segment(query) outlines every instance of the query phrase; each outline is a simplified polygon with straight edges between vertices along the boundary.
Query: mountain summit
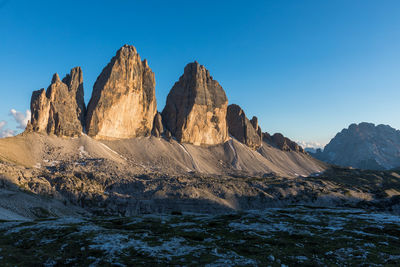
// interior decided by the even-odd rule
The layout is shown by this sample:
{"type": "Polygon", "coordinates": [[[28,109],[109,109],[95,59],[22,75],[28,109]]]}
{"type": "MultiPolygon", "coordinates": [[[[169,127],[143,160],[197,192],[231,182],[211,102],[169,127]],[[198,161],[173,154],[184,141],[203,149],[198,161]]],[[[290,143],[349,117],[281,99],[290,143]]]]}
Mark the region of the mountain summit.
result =
{"type": "Polygon", "coordinates": [[[54,134],[58,136],[69,136],[67,137],[79,136],[83,130],[84,117],[85,109],[83,85],[83,77],[81,67],[77,67],[72,69],[70,73],[61,81],[57,73],[53,75],[51,83],[47,90],[41,89],[32,93],[31,104],[31,119],[27,126],[27,131],[37,132],[41,132],[49,134],[54,134]]]}
{"type": "Polygon", "coordinates": [[[134,46],[128,45],[124,45],[111,60],[111,61],[103,70],[97,79],[94,86],[91,99],[88,105],[86,121],[86,130],[88,135],[97,139],[108,139],[131,138],[150,134],[153,126],[153,121],[157,111],[157,107],[155,95],[155,77],[146,60],[142,61],[134,46]]]}
{"type": "Polygon", "coordinates": [[[228,138],[228,131],[226,119],[228,100],[222,86],[213,78],[205,67],[197,62],[187,64],[184,69],[184,73],[174,85],[168,95],[166,105],[162,113],[163,120],[168,130],[180,141],[186,143],[212,145],[224,143],[228,138]]]}
{"type": "Polygon", "coordinates": [[[345,166],[350,166],[363,169],[392,169],[400,166],[400,131],[393,128],[387,125],[376,125],[364,122],[359,124],[351,124],[348,128],[341,131],[327,144],[322,152],[318,152],[314,154],[316,158],[333,164],[345,166]]]}

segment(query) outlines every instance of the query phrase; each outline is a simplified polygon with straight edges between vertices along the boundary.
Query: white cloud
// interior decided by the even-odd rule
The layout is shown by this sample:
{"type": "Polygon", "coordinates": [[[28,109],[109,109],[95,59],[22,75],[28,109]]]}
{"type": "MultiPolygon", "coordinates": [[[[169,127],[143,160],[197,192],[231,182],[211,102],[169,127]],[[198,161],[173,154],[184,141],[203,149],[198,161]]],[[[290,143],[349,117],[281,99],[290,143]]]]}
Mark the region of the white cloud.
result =
{"type": "Polygon", "coordinates": [[[1,130],[0,133],[0,138],[11,137],[16,135],[18,133],[15,130],[7,129],[3,130],[1,130]]]}
{"type": "Polygon", "coordinates": [[[3,121],[0,121],[0,138],[9,137],[14,136],[16,133],[16,131],[9,129],[5,129],[5,127],[7,123],[8,122],[3,121]]]}
{"type": "Polygon", "coordinates": [[[21,112],[14,110],[16,109],[11,109],[10,111],[10,115],[14,118],[18,125],[17,124],[17,128],[24,130],[25,129],[27,124],[31,117],[31,113],[30,110],[26,110],[25,114],[21,112]]]}
{"type": "Polygon", "coordinates": [[[295,142],[304,148],[312,148],[316,149],[319,148],[323,149],[325,145],[326,144],[322,144],[317,142],[299,141],[297,141],[295,142]]]}
{"type": "MultiPolygon", "coordinates": [[[[31,113],[30,110],[26,110],[25,114],[14,109],[11,109],[9,115],[13,117],[17,124],[16,128],[24,130],[25,129],[27,124],[31,117],[31,113]]],[[[6,129],[7,123],[6,121],[0,121],[0,138],[15,136],[20,131],[7,128],[6,129]]]]}

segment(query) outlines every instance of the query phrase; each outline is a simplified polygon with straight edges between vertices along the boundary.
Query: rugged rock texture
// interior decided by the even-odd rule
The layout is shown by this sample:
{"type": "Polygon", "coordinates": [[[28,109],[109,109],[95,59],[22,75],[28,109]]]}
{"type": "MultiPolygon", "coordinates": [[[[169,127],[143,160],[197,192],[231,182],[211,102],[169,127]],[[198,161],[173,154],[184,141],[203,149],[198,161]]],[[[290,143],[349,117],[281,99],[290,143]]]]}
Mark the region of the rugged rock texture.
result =
{"type": "Polygon", "coordinates": [[[157,136],[155,137],[160,137],[163,133],[164,132],[164,128],[162,122],[162,117],[160,113],[158,111],[157,114],[155,116],[153,124],[152,135],[157,136]]]}
{"type": "Polygon", "coordinates": [[[33,92],[31,100],[31,119],[27,126],[26,131],[41,132],[43,133],[54,134],[58,136],[68,136],[70,137],[82,135],[85,110],[82,69],[77,67],[72,69],[70,73],[61,81],[58,74],[54,74],[50,85],[46,91],[43,89],[33,92]]]}
{"type": "Polygon", "coordinates": [[[357,124],[351,124],[348,129],[344,129],[333,138],[325,147],[323,152],[320,151],[312,155],[321,160],[337,165],[348,166],[364,169],[390,169],[400,167],[400,131],[393,128],[387,125],[375,125],[371,123],[364,123],[357,124]]]}
{"type": "Polygon", "coordinates": [[[213,79],[206,68],[198,63],[194,62],[187,65],[184,70],[184,74],[180,77],[179,81],[175,83],[168,96],[166,105],[162,113],[163,122],[166,127],[180,142],[198,145],[213,145],[225,142],[228,138],[228,133],[226,120],[226,116],[228,101],[225,92],[218,82],[213,79]]]}
{"type": "Polygon", "coordinates": [[[258,118],[255,116],[254,115],[250,121],[254,129],[258,129],[259,125],[258,127],[258,118]]]}
{"type": "Polygon", "coordinates": [[[263,141],[281,150],[286,151],[293,151],[302,153],[306,153],[304,149],[295,142],[286,137],[285,137],[280,133],[276,133],[272,136],[268,133],[263,133],[263,141]]]}
{"type": "Polygon", "coordinates": [[[94,86],[92,96],[88,106],[86,122],[86,129],[88,135],[97,139],[108,139],[131,138],[150,134],[153,127],[153,120],[157,111],[155,93],[155,79],[154,74],[148,65],[146,60],[142,61],[134,46],[124,45],[116,54],[108,65],[103,69],[94,86]]]}
{"type": "Polygon", "coordinates": [[[85,119],[86,107],[84,99],[83,78],[82,71],[80,67],[76,67],[71,70],[70,74],[68,74],[63,78],[62,82],[66,84],[68,87],[70,92],[75,96],[77,107],[77,112],[80,122],[81,120],[81,125],[85,125],[85,119]]]}
{"type": "Polygon", "coordinates": [[[256,117],[253,117],[252,122],[247,118],[243,110],[239,106],[235,104],[228,105],[227,117],[227,121],[228,125],[229,133],[238,140],[253,149],[258,149],[261,145],[261,130],[258,125],[258,121],[256,117]]]}
{"type": "Polygon", "coordinates": [[[253,116],[253,117],[250,121],[253,126],[254,129],[256,129],[257,135],[261,137],[259,138],[262,139],[262,132],[261,128],[258,124],[258,118],[255,116],[253,116]]]}

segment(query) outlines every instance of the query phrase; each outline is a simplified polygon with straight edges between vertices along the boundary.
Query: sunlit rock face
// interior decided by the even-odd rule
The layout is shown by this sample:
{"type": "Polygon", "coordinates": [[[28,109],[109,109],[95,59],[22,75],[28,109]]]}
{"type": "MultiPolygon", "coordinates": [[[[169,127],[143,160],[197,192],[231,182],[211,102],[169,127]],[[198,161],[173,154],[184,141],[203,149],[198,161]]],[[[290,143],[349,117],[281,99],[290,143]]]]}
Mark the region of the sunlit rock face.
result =
{"type": "Polygon", "coordinates": [[[77,67],[72,69],[70,73],[61,81],[58,74],[54,74],[50,85],[47,90],[43,89],[33,92],[31,100],[31,119],[27,126],[26,131],[38,132],[50,134],[54,134],[58,136],[63,136],[72,137],[82,135],[85,110],[83,83],[83,77],[81,67],[77,67]]]}
{"type": "Polygon", "coordinates": [[[251,122],[247,117],[241,107],[235,104],[228,105],[227,115],[227,119],[229,131],[229,134],[236,138],[239,141],[245,144],[251,148],[256,149],[260,147],[262,139],[261,134],[261,129],[258,125],[258,119],[255,117],[253,117],[251,122]]]}
{"type": "Polygon", "coordinates": [[[162,113],[163,120],[166,127],[178,141],[198,145],[213,145],[225,142],[228,138],[228,133],[226,117],[228,101],[225,93],[221,85],[211,77],[209,71],[203,66],[196,62],[187,64],[184,70],[184,74],[180,78],[175,84],[168,95],[166,105],[162,113]]]}
{"type": "Polygon", "coordinates": [[[134,46],[124,45],[116,54],[105,68],[97,79],[93,89],[92,96],[88,106],[86,121],[86,130],[88,135],[97,139],[117,139],[130,138],[149,135],[153,127],[153,121],[157,111],[157,107],[155,95],[155,77],[146,60],[142,61],[134,46]]]}

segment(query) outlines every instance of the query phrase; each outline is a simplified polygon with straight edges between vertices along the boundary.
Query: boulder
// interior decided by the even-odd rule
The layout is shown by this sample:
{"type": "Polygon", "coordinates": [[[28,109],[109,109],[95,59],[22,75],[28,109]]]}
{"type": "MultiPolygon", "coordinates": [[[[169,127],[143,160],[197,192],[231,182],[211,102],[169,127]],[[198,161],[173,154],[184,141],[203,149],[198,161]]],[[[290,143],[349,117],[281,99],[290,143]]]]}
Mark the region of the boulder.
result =
{"type": "Polygon", "coordinates": [[[223,143],[228,140],[228,132],[226,120],[226,116],[228,101],[225,92],[219,83],[211,77],[209,71],[203,66],[196,62],[187,64],[184,70],[184,73],[174,85],[168,95],[166,105],[162,113],[164,125],[179,142],[190,143],[196,145],[213,145],[223,143]]]}
{"type": "Polygon", "coordinates": [[[146,60],[142,61],[134,46],[124,45],[111,60],[111,62],[105,67],[95,83],[90,101],[88,105],[86,120],[86,130],[88,135],[96,139],[119,139],[130,138],[149,135],[153,127],[153,121],[157,111],[155,92],[155,77],[146,60]]]}
{"type": "Polygon", "coordinates": [[[259,126],[258,125],[257,118],[253,116],[252,122],[247,118],[243,110],[239,106],[235,104],[228,105],[227,116],[227,121],[228,125],[229,133],[238,140],[253,149],[258,149],[261,145],[261,135],[257,132],[262,130],[258,130],[259,126]],[[257,128],[254,127],[257,126],[257,128]]]}
{"type": "Polygon", "coordinates": [[[41,132],[41,133],[54,134],[58,136],[74,137],[82,134],[85,109],[83,85],[83,77],[81,67],[77,67],[72,69],[70,73],[61,81],[58,74],[54,74],[50,85],[47,90],[43,89],[33,92],[31,100],[31,119],[27,126],[26,131],[41,132]]]}

